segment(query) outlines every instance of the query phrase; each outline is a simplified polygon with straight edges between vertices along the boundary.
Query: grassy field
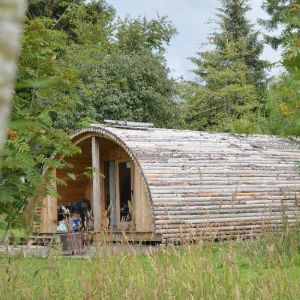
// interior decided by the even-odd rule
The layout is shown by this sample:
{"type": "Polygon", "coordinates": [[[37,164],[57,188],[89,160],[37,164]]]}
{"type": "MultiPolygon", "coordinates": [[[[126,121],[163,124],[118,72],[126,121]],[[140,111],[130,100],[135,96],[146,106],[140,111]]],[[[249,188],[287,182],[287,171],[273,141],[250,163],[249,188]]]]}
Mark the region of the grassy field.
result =
{"type": "Polygon", "coordinates": [[[217,243],[205,243],[194,245],[171,246],[161,247],[157,250],[142,254],[135,253],[131,254],[121,253],[110,256],[100,256],[89,259],[76,259],[68,257],[25,258],[20,255],[12,257],[5,255],[0,256],[0,299],[144,299],[300,299],[300,265],[299,242],[298,234],[293,233],[279,236],[270,235],[254,241],[237,241],[217,243]]]}

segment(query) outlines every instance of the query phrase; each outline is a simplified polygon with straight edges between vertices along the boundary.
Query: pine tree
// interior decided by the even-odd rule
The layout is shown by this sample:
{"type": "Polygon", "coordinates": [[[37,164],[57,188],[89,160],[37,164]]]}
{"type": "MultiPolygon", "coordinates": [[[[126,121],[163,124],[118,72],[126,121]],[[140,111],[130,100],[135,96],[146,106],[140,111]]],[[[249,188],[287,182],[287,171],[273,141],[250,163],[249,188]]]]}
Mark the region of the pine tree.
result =
{"type": "Polygon", "coordinates": [[[246,51],[241,54],[240,59],[244,61],[247,66],[247,71],[249,82],[259,86],[264,85],[266,82],[265,68],[267,67],[267,62],[259,58],[263,50],[263,43],[258,40],[259,33],[253,30],[253,26],[246,17],[246,13],[252,9],[248,4],[248,0],[221,0],[223,7],[218,9],[220,13],[217,15],[219,18],[219,25],[221,29],[221,33],[216,33],[213,39],[213,43],[220,49],[225,49],[228,41],[237,41],[235,42],[243,41],[244,45],[246,51]]]}
{"type": "Polygon", "coordinates": [[[217,22],[219,29],[213,33],[208,42],[215,47],[213,50],[205,51],[197,53],[197,57],[190,59],[196,64],[197,68],[194,72],[200,80],[199,91],[187,104],[187,112],[186,121],[190,123],[192,128],[198,129],[221,130],[230,131],[235,130],[239,120],[249,118],[259,106],[259,96],[263,89],[266,83],[266,78],[265,69],[268,63],[259,58],[264,46],[258,39],[258,33],[253,30],[251,25],[245,15],[250,8],[247,3],[247,0],[221,0],[222,7],[218,9],[217,22]]]}
{"type": "Polygon", "coordinates": [[[267,41],[273,48],[277,49],[279,45],[284,47],[292,39],[300,35],[300,19],[299,15],[300,11],[300,0],[264,0],[262,7],[266,12],[269,16],[269,19],[259,21],[268,31],[277,31],[277,34],[270,34],[265,36],[267,41]],[[276,30],[280,27],[280,33],[276,30]]]}
{"type": "Polygon", "coordinates": [[[269,35],[266,40],[276,49],[279,45],[283,48],[282,57],[282,65],[285,69],[285,71],[278,80],[271,85],[268,92],[267,105],[267,114],[266,131],[273,134],[290,135],[300,136],[300,16],[300,0],[267,0],[263,2],[263,7],[269,15],[269,19],[261,22],[271,31],[276,30],[280,25],[281,32],[274,35],[269,35]]]}

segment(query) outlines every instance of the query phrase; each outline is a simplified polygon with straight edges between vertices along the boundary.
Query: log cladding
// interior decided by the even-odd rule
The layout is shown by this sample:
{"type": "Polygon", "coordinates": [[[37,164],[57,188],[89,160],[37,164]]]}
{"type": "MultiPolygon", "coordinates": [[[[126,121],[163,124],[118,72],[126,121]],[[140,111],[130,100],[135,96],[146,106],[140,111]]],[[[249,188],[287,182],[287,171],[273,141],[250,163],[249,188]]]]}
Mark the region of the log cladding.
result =
{"type": "Polygon", "coordinates": [[[287,139],[278,137],[262,135],[254,135],[250,136],[180,130],[150,128],[145,130],[111,127],[103,125],[94,125],[91,127],[77,131],[72,137],[74,141],[81,141],[87,136],[95,135],[109,139],[117,143],[126,150],[135,163],[143,178],[151,206],[155,232],[161,234],[164,242],[175,242],[182,239],[201,239],[207,237],[220,238],[238,235],[249,236],[256,235],[266,228],[280,228],[286,218],[292,223],[298,220],[300,209],[300,177],[295,171],[295,162],[300,159],[300,146],[287,139]]]}

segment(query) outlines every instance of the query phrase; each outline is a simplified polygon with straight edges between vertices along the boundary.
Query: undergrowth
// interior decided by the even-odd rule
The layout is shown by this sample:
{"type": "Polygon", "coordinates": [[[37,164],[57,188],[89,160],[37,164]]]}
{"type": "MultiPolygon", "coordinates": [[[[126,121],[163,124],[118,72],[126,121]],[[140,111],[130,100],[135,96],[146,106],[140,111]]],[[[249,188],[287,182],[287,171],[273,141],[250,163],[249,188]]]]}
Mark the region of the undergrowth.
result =
{"type": "MultiPolygon", "coordinates": [[[[267,234],[255,240],[241,240],[222,242],[205,242],[205,243],[162,246],[150,248],[144,253],[140,251],[120,251],[110,255],[100,255],[86,259],[77,259],[60,256],[51,256],[47,258],[36,257],[26,258],[20,255],[9,256],[4,254],[0,256],[0,291],[1,299],[161,299],[300,299],[300,273],[299,234],[298,230],[286,227],[283,233],[277,234],[267,234]]],[[[133,246],[128,244],[127,248],[138,249],[137,245],[133,246]]]]}

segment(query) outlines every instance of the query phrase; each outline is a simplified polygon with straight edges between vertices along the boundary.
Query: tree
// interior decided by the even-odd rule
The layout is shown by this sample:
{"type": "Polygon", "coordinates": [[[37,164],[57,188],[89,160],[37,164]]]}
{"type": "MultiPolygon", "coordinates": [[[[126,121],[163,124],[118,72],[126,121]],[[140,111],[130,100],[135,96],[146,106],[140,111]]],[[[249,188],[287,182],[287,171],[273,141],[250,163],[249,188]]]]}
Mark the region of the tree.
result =
{"type": "Polygon", "coordinates": [[[282,63],[288,72],[293,73],[294,77],[296,74],[300,75],[299,69],[300,63],[300,20],[299,16],[300,12],[300,5],[299,1],[283,0],[265,0],[263,3],[263,7],[270,16],[270,19],[266,20],[260,20],[261,24],[262,24],[270,31],[276,30],[280,25],[280,33],[274,36],[266,35],[266,41],[276,50],[280,45],[283,49],[283,58],[282,63]]]}
{"type": "Polygon", "coordinates": [[[253,30],[253,26],[246,17],[246,13],[252,8],[248,4],[248,0],[221,0],[222,7],[218,9],[219,13],[217,15],[219,19],[218,24],[220,27],[221,31],[213,34],[211,41],[218,49],[225,50],[228,42],[240,42],[244,44],[244,50],[240,56],[240,59],[247,65],[247,79],[249,83],[254,84],[258,87],[264,87],[266,83],[266,76],[265,72],[268,65],[266,61],[260,59],[260,56],[263,50],[263,43],[258,40],[259,33],[253,30]]]}
{"type": "Polygon", "coordinates": [[[143,18],[133,19],[127,18],[124,20],[119,22],[117,27],[118,29],[117,33],[118,47],[126,53],[130,53],[134,52],[136,53],[147,50],[151,51],[151,53],[156,53],[161,60],[164,61],[165,45],[170,43],[170,42],[173,37],[177,32],[171,22],[165,17],[160,17],[148,21],[145,17],[143,18]]]}
{"type": "Polygon", "coordinates": [[[209,51],[201,54],[202,61],[197,71],[198,75],[201,72],[205,80],[206,85],[200,88],[193,99],[188,104],[187,122],[196,126],[201,125],[198,129],[205,129],[227,131],[234,131],[236,121],[250,115],[259,107],[258,94],[255,85],[248,82],[247,73],[247,67],[245,63],[239,59],[243,47],[237,47],[237,42],[227,43],[227,47],[222,51],[217,50],[209,51]],[[194,114],[198,111],[196,119],[194,117],[190,118],[190,113],[194,114]]]}
{"type": "Polygon", "coordinates": [[[51,29],[57,29],[65,32],[73,40],[78,43],[82,43],[89,40],[91,42],[96,43],[102,41],[110,36],[114,27],[111,23],[115,17],[115,9],[102,0],[84,1],[86,0],[66,0],[62,1],[58,0],[28,0],[27,16],[29,19],[42,18],[48,18],[52,20],[51,29]]]}
{"type": "MultiPolygon", "coordinates": [[[[199,52],[197,57],[190,59],[196,64],[197,68],[194,72],[198,77],[199,81],[199,90],[191,97],[187,104],[186,113],[186,121],[195,129],[203,129],[229,131],[237,130],[242,131],[249,131],[251,124],[251,120],[255,118],[254,113],[259,109],[260,103],[260,96],[266,83],[266,79],[265,70],[267,63],[259,58],[263,48],[262,43],[258,41],[258,33],[253,30],[251,25],[244,15],[250,8],[245,0],[222,0],[223,7],[218,10],[218,22],[219,30],[214,32],[209,40],[210,44],[214,46],[214,50],[199,52]],[[242,123],[247,124],[247,128],[241,128],[242,123]]],[[[254,126],[253,131],[258,129],[254,126]]]]}
{"type": "Polygon", "coordinates": [[[11,103],[16,67],[16,61],[19,48],[19,39],[20,35],[22,18],[25,10],[25,1],[21,0],[2,0],[0,3],[0,75],[0,150],[1,150],[4,142],[10,114],[11,103]]]}
{"type": "MultiPolygon", "coordinates": [[[[69,131],[92,122],[102,122],[105,118],[114,119],[124,119],[136,121],[154,122],[156,126],[176,127],[180,112],[177,104],[174,100],[176,93],[176,84],[174,80],[169,78],[164,55],[165,47],[174,35],[177,32],[165,16],[150,20],[144,18],[116,20],[115,10],[104,1],[88,1],[74,0],[60,1],[52,0],[46,1],[30,0],[27,13],[29,20],[43,22],[48,32],[52,31],[62,35],[62,45],[57,46],[61,49],[55,62],[56,68],[64,70],[73,70],[73,74],[76,73],[77,83],[73,88],[69,87],[62,99],[69,99],[67,108],[51,110],[50,115],[53,121],[53,126],[69,131]]],[[[52,103],[52,96],[50,92],[44,102],[52,103]]]]}
{"type": "MultiPolygon", "coordinates": [[[[174,100],[176,93],[176,84],[174,80],[169,78],[164,55],[165,48],[176,31],[170,22],[164,17],[147,21],[145,18],[120,20],[115,22],[115,31],[108,36],[104,36],[96,42],[85,37],[72,44],[59,64],[65,67],[70,66],[77,71],[78,85],[72,94],[76,104],[68,110],[53,112],[54,126],[67,130],[71,130],[81,125],[85,125],[92,122],[101,122],[105,119],[125,119],[135,121],[154,122],[156,126],[178,127],[179,110],[178,105],[174,100]]],[[[97,36],[97,32],[92,32],[96,27],[92,26],[89,31],[91,36],[97,36]]],[[[108,28],[114,27],[109,22],[103,27],[108,28]]]]}
{"type": "Polygon", "coordinates": [[[267,118],[265,124],[265,128],[266,132],[273,134],[291,136],[300,136],[300,84],[299,75],[290,74],[286,73],[287,74],[282,74],[280,78],[271,85],[268,91],[268,95],[266,107],[267,114],[267,118]]]}
{"type": "Polygon", "coordinates": [[[295,37],[299,36],[299,31],[300,25],[299,16],[300,6],[299,1],[291,0],[264,0],[262,7],[267,13],[271,17],[266,20],[260,20],[260,22],[267,30],[272,31],[277,31],[280,27],[280,32],[276,35],[266,35],[266,41],[271,44],[272,47],[276,49],[280,46],[284,46],[289,40],[293,40],[295,37]]]}
{"type": "MultiPolygon", "coordinates": [[[[77,118],[69,125],[73,126],[85,120],[87,116],[95,122],[101,122],[105,119],[125,119],[135,121],[154,122],[156,126],[176,127],[179,116],[178,104],[173,100],[176,93],[176,82],[168,77],[168,69],[165,64],[164,54],[164,44],[168,43],[174,33],[174,29],[164,17],[160,19],[148,21],[142,19],[119,21],[116,34],[117,40],[109,48],[85,47],[84,52],[81,45],[74,47],[67,55],[66,64],[72,66],[78,70],[81,84],[78,93],[81,99],[77,102],[80,107],[73,107],[71,115],[77,118]],[[75,55],[77,59],[73,60],[75,55]]],[[[59,121],[67,118],[58,116],[59,121]]],[[[68,124],[61,124],[57,126],[68,126],[68,124]]]]}
{"type": "MultiPolygon", "coordinates": [[[[35,207],[41,206],[41,199],[47,195],[57,195],[50,181],[54,179],[48,171],[54,168],[59,169],[66,166],[65,157],[73,155],[78,152],[78,148],[71,143],[68,135],[61,130],[58,130],[51,127],[50,119],[45,116],[43,121],[41,116],[38,117],[31,117],[26,123],[21,126],[15,126],[11,124],[11,128],[8,134],[8,139],[5,145],[3,153],[3,161],[1,166],[0,191],[0,214],[4,219],[7,224],[7,228],[22,226],[25,220],[26,228],[29,232],[32,228],[33,214],[35,207]],[[23,215],[25,210],[27,210],[27,214],[23,215]]],[[[64,184],[61,180],[59,183],[64,184]]]]}
{"type": "Polygon", "coordinates": [[[7,227],[21,225],[25,208],[29,206],[31,211],[26,215],[27,223],[32,224],[31,216],[35,206],[40,205],[40,201],[44,195],[55,192],[51,189],[51,175],[46,171],[52,168],[60,168],[66,166],[64,158],[77,153],[78,149],[71,142],[67,133],[53,127],[53,122],[50,115],[53,111],[66,109],[73,98],[66,97],[66,93],[76,81],[72,70],[59,68],[57,62],[65,50],[67,41],[65,34],[59,31],[47,29],[50,19],[26,19],[20,57],[18,65],[17,83],[16,88],[12,113],[12,122],[8,131],[8,138],[3,151],[3,161],[1,165],[0,190],[0,213],[7,223],[7,227]]]}
{"type": "MultiPolygon", "coordinates": [[[[105,119],[123,119],[135,121],[150,122],[154,122],[156,126],[176,126],[175,122],[177,113],[176,108],[176,104],[172,98],[175,93],[175,83],[168,76],[167,70],[151,52],[145,51],[135,54],[125,53],[116,48],[112,53],[103,55],[97,53],[99,61],[91,60],[90,56],[86,56],[87,52],[83,54],[81,59],[75,62],[75,66],[79,71],[79,77],[84,84],[82,84],[79,93],[81,100],[77,103],[82,109],[75,107],[70,115],[79,118],[69,125],[75,126],[87,116],[88,116],[96,122],[101,122],[105,119]]],[[[57,112],[58,120],[66,120],[63,116],[59,116],[60,112],[57,112]]],[[[69,126],[60,122],[59,126],[69,126]]],[[[71,119],[66,119],[69,123],[71,119]]]]}
{"type": "Polygon", "coordinates": [[[282,1],[277,0],[273,1],[268,0],[262,5],[270,16],[270,20],[261,21],[270,31],[276,29],[280,24],[282,31],[276,36],[267,36],[267,41],[275,48],[281,46],[283,50],[282,64],[286,71],[281,75],[279,79],[270,86],[268,94],[267,109],[268,114],[265,128],[269,133],[287,135],[293,135],[300,136],[300,96],[299,92],[300,88],[300,20],[299,16],[300,10],[300,4],[296,1],[282,1]]]}
{"type": "MultiPolygon", "coordinates": [[[[0,165],[2,162],[3,153],[2,148],[5,141],[6,135],[11,133],[8,128],[11,106],[11,101],[13,94],[13,87],[15,79],[17,54],[19,50],[19,41],[23,16],[25,11],[25,1],[21,0],[2,0],[0,3],[0,70],[1,68],[0,77],[0,157],[0,165]]],[[[0,186],[0,215],[2,215],[3,206],[9,207],[6,198],[9,190],[7,186],[0,186]]],[[[2,180],[3,176],[2,170],[0,170],[0,180],[2,180]]]]}

